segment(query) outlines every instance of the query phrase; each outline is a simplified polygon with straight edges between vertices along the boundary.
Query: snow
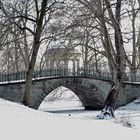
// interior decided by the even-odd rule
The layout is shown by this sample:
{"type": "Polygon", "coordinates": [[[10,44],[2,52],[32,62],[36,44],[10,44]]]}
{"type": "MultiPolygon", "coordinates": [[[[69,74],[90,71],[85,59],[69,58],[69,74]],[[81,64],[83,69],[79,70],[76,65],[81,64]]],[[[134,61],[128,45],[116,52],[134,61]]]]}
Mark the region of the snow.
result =
{"type": "MultiPolygon", "coordinates": [[[[2,99],[0,99],[0,140],[117,140],[119,139],[132,140],[132,139],[137,140],[140,136],[140,105],[138,100],[124,107],[119,108],[116,112],[117,120],[122,115],[130,115],[130,119],[132,119],[135,126],[131,128],[123,126],[122,124],[117,122],[113,119],[107,120],[97,120],[95,115],[99,114],[99,111],[84,111],[80,105],[79,109],[77,105],[75,108],[73,105],[70,111],[70,106],[63,109],[64,101],[62,107],[63,111],[61,113],[60,108],[52,111],[57,111],[52,113],[46,112],[39,110],[34,110],[26,107],[17,103],[13,103],[2,99]],[[69,108],[69,112],[64,111],[69,108]]],[[[55,104],[58,105],[58,102],[55,104]]],[[[75,105],[75,103],[72,104],[75,105]]]]}

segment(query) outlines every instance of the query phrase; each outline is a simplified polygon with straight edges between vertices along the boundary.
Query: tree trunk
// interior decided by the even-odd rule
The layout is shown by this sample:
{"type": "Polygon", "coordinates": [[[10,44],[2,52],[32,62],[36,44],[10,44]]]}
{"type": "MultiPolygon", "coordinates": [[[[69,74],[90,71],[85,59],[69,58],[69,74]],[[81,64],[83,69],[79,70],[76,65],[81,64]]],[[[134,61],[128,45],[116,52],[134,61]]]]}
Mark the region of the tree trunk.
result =
{"type": "Polygon", "coordinates": [[[25,91],[24,95],[23,104],[27,106],[30,106],[31,95],[32,91],[32,85],[33,73],[36,60],[39,47],[39,40],[37,38],[39,37],[34,37],[34,42],[33,49],[34,47],[33,51],[30,63],[29,62],[29,66],[26,77],[25,91]]]}
{"type": "Polygon", "coordinates": [[[114,117],[114,112],[117,99],[119,93],[122,86],[123,75],[125,71],[125,53],[123,43],[123,39],[120,27],[120,20],[121,2],[122,2],[121,0],[117,0],[116,7],[116,12],[114,17],[113,12],[111,8],[110,2],[107,0],[105,0],[105,3],[111,20],[115,31],[115,41],[116,55],[115,60],[116,58],[114,65],[114,75],[113,73],[114,80],[113,80],[114,82],[108,95],[105,102],[105,106],[100,115],[96,116],[100,119],[103,119],[107,117],[114,117]]]}
{"type": "Polygon", "coordinates": [[[30,107],[31,105],[31,99],[32,85],[33,73],[36,61],[37,55],[40,45],[40,40],[42,31],[43,21],[46,11],[47,2],[49,1],[45,0],[42,0],[41,9],[40,11],[40,15],[36,21],[36,30],[34,34],[33,48],[33,51],[31,56],[31,60],[30,60],[28,69],[26,77],[25,91],[23,100],[23,104],[30,107]]]}

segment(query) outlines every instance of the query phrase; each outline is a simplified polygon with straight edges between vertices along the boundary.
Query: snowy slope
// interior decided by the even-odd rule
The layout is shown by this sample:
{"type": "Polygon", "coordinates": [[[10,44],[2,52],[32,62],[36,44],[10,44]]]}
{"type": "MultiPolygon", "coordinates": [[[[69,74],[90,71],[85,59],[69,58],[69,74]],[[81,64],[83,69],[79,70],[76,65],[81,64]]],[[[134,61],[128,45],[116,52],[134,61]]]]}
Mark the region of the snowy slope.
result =
{"type": "MultiPolygon", "coordinates": [[[[135,119],[136,127],[132,128],[125,127],[120,124],[115,123],[114,120],[96,120],[95,117],[91,117],[92,115],[95,116],[100,112],[96,111],[93,111],[87,112],[83,114],[82,113],[83,117],[80,117],[82,112],[80,114],[78,118],[78,114],[75,118],[72,113],[72,116],[68,116],[54,115],[52,113],[48,113],[40,111],[33,110],[25,107],[21,105],[0,99],[0,140],[113,140],[137,140],[140,136],[140,111],[138,110],[137,109],[137,113],[138,117],[134,117],[135,119]]],[[[123,112],[124,108],[116,112],[119,113],[123,112]]],[[[120,115],[122,114],[118,114],[118,116],[120,115]]]]}

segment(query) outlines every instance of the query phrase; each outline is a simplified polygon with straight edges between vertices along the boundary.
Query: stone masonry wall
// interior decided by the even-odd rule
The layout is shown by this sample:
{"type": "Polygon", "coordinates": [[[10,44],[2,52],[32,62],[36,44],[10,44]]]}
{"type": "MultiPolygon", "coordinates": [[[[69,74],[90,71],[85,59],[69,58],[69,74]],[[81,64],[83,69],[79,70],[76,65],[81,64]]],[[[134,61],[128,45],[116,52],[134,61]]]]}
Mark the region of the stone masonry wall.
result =
{"type": "MultiPolygon", "coordinates": [[[[33,82],[31,100],[32,98],[31,104],[33,108],[38,109],[41,103],[48,94],[55,89],[61,86],[68,88],[74,92],[79,98],[83,104],[86,110],[87,109],[100,109],[104,106],[104,102],[110,89],[112,82],[110,81],[101,80],[97,80],[89,78],[76,78],[68,77],[62,78],[61,76],[61,78],[37,80],[33,82]]],[[[1,84],[0,85],[0,98],[3,98],[11,101],[18,102],[22,102],[24,93],[25,84],[26,83],[22,82],[21,83],[1,84]]],[[[124,83],[121,93],[118,98],[117,106],[124,105],[129,102],[138,97],[140,97],[140,84],[124,83]]]]}

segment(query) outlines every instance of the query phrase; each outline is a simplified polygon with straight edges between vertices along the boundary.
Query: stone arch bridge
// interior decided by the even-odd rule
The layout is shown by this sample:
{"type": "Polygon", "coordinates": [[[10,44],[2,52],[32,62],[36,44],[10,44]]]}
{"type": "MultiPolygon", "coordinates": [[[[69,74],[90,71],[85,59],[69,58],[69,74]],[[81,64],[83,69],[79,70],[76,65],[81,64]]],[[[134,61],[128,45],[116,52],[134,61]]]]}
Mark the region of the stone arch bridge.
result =
{"type": "MultiPolygon", "coordinates": [[[[102,109],[104,104],[104,102],[111,87],[112,82],[112,78],[111,74],[107,73],[100,73],[93,70],[79,70],[74,73],[70,70],[60,70],[56,69],[58,70],[45,70],[40,72],[36,71],[34,73],[34,77],[32,86],[31,103],[31,107],[35,109],[39,109],[38,108],[46,96],[58,87],[63,86],[69,89],[75,93],[78,96],[82,103],[86,110],[87,109],[102,109]]],[[[21,73],[16,73],[6,74],[0,75],[0,98],[3,98],[11,101],[18,102],[22,102],[25,88],[25,72],[19,72],[21,73]]],[[[140,83],[125,81],[124,81],[122,90],[117,102],[117,106],[124,105],[127,103],[140,96],[140,83]]]]}

